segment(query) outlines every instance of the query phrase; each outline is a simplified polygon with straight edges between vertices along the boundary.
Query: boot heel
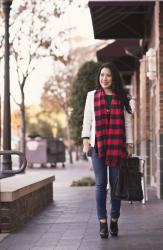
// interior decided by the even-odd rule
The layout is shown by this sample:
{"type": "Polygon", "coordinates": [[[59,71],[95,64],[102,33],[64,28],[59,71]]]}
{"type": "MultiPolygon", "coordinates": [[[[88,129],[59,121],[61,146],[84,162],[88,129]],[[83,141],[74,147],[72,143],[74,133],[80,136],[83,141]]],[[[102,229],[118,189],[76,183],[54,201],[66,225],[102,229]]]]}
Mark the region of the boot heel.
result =
{"type": "Polygon", "coordinates": [[[118,236],[118,225],[117,221],[111,221],[110,224],[110,232],[111,236],[115,237],[118,236]]]}
{"type": "Polygon", "coordinates": [[[103,238],[108,238],[109,233],[108,232],[108,227],[107,222],[105,223],[100,222],[100,236],[103,240],[103,238]]]}

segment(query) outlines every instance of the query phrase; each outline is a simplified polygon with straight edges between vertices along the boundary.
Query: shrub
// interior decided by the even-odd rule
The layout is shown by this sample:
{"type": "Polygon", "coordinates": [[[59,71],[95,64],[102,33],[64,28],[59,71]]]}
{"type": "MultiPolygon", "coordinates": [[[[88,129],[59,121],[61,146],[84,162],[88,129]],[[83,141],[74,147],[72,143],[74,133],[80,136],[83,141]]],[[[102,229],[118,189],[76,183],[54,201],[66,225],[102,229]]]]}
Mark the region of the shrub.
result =
{"type": "Polygon", "coordinates": [[[93,178],[89,177],[85,177],[79,180],[75,181],[72,182],[71,187],[78,186],[94,186],[95,184],[95,180],[93,178]]]}

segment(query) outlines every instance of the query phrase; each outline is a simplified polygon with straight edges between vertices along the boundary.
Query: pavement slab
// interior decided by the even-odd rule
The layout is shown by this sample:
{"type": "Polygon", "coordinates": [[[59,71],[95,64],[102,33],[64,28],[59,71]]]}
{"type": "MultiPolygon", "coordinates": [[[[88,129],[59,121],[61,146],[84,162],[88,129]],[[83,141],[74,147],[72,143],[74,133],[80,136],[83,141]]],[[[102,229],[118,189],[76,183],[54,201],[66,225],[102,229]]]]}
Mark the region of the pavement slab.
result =
{"type": "MultiPolygon", "coordinates": [[[[99,224],[96,216],[95,187],[70,187],[71,181],[90,176],[94,177],[93,171],[91,171],[88,162],[80,161],[78,163],[71,165],[67,164],[65,169],[33,169],[28,171],[41,171],[54,172],[56,179],[54,183],[54,200],[51,205],[15,232],[8,234],[0,238],[0,250],[84,250],[163,250],[163,200],[159,200],[150,194],[154,190],[149,188],[149,195],[150,199],[144,205],[138,201],[132,204],[128,202],[122,202],[121,215],[119,221],[119,237],[110,237],[107,239],[101,239],[99,235],[99,224]]],[[[110,198],[108,193],[107,205],[108,217],[109,219],[110,205],[110,198]]]]}

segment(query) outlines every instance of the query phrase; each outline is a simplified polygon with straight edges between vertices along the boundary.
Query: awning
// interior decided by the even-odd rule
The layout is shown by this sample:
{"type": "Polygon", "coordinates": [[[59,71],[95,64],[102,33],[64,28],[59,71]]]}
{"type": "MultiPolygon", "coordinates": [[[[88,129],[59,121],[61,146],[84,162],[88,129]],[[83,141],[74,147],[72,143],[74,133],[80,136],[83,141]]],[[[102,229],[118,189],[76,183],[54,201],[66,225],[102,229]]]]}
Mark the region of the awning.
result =
{"type": "Polygon", "coordinates": [[[148,38],[150,34],[152,18],[153,16],[153,12],[155,1],[153,0],[144,1],[142,0],[133,1],[133,0],[128,1],[116,0],[107,0],[103,1],[97,0],[93,0],[88,3],[90,9],[94,32],[94,37],[97,39],[103,39],[134,38],[148,38]]]}
{"type": "Polygon", "coordinates": [[[120,71],[133,72],[136,68],[138,59],[141,57],[141,49],[139,45],[139,40],[125,40],[119,39],[117,40],[111,44],[110,44],[104,48],[98,51],[97,52],[97,59],[102,62],[113,61],[115,62],[117,66],[120,71]],[[136,50],[137,54],[133,54],[131,53],[135,53],[136,50]]]}
{"type": "Polygon", "coordinates": [[[116,65],[118,69],[121,73],[124,79],[126,84],[130,84],[131,76],[137,68],[139,65],[139,58],[141,58],[142,54],[141,48],[139,45],[139,40],[137,39],[133,40],[129,40],[119,39],[98,51],[96,52],[98,61],[105,62],[112,61],[116,65]]]}
{"type": "Polygon", "coordinates": [[[127,54],[129,54],[135,57],[140,58],[141,56],[141,49],[139,45],[139,40],[137,39],[126,39],[128,40],[122,39],[117,39],[112,43],[108,45],[102,49],[97,51],[97,57],[99,61],[105,61],[114,59],[118,57],[127,56],[127,54]]]}

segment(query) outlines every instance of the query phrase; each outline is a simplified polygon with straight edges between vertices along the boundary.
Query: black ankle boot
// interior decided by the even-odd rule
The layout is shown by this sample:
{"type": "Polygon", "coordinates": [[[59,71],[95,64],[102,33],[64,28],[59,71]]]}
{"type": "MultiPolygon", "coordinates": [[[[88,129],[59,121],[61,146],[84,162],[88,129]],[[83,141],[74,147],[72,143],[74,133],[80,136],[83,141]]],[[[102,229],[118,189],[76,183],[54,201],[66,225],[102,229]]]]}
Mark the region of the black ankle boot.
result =
{"type": "Polygon", "coordinates": [[[107,222],[100,222],[100,234],[101,238],[108,238],[108,227],[107,222]]]}
{"type": "Polygon", "coordinates": [[[110,232],[111,236],[117,236],[118,234],[118,222],[116,221],[112,221],[111,219],[110,226],[110,232]]]}

